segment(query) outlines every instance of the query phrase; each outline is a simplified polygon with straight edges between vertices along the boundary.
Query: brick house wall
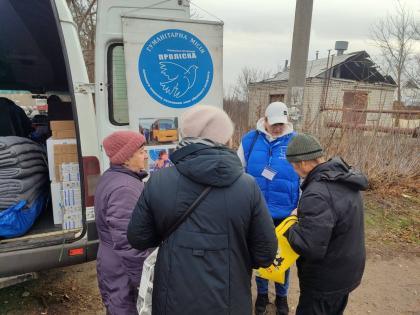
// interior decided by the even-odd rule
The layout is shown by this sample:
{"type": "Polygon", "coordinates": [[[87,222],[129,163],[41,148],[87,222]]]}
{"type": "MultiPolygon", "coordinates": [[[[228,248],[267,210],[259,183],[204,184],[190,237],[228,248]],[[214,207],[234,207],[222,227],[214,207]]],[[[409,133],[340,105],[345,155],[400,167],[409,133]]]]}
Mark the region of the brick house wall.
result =
{"type": "MultiPolygon", "coordinates": [[[[361,82],[336,79],[331,79],[328,85],[328,90],[324,83],[324,79],[316,78],[310,78],[306,81],[304,101],[304,124],[308,126],[313,124],[317,121],[342,121],[342,111],[321,111],[322,103],[327,108],[343,108],[343,99],[345,92],[367,93],[367,109],[392,109],[396,87],[388,84],[376,84],[361,82]],[[326,99],[322,96],[327,95],[326,99]]],[[[266,82],[254,83],[249,85],[249,125],[252,129],[259,117],[263,117],[265,109],[270,102],[270,99],[276,99],[280,95],[284,95],[284,99],[287,99],[287,81],[274,81],[272,82],[266,82]]],[[[366,115],[366,124],[375,124],[379,123],[384,126],[392,126],[392,119],[391,115],[372,113],[366,115]]]]}

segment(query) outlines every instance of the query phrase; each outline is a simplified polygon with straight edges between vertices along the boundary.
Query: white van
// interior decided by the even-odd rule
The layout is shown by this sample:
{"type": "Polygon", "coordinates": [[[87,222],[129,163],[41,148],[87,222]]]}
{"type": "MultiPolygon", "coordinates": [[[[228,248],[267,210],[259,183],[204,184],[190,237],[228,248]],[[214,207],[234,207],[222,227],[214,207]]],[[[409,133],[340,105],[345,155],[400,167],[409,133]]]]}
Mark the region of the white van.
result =
{"type": "Polygon", "coordinates": [[[108,166],[108,160],[101,147],[102,139],[114,131],[122,129],[139,130],[139,120],[178,117],[185,108],[199,104],[205,104],[222,107],[222,41],[223,23],[191,20],[188,0],[98,0],[95,57],[95,84],[90,84],[88,78],[76,27],[65,0],[0,0],[0,90],[26,91],[30,93],[47,97],[53,95],[58,96],[64,107],[71,108],[71,117],[75,124],[81,192],[82,228],[67,230],[52,223],[54,204],[50,204],[29,232],[20,238],[0,239],[0,277],[12,276],[57,267],[81,263],[95,259],[98,245],[98,238],[94,219],[93,198],[97,179],[108,166]]]}

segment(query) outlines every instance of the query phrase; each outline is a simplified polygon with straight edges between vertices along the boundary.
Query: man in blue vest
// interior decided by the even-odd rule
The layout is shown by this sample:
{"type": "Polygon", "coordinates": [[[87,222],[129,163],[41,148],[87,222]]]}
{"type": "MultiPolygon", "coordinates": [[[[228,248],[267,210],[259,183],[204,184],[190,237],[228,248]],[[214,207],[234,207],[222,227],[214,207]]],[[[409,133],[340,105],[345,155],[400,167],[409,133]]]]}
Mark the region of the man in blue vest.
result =
{"type": "MultiPolygon", "coordinates": [[[[246,172],[254,177],[262,191],[271,214],[275,225],[279,225],[284,218],[288,217],[297,206],[299,195],[299,177],[294,170],[292,166],[286,159],[286,152],[288,144],[295,134],[292,123],[288,119],[288,108],[283,102],[273,102],[266,108],[265,117],[260,119],[257,123],[257,128],[247,133],[242,139],[241,144],[238,150],[238,154],[245,168],[246,172]]],[[[287,301],[287,297],[289,282],[289,270],[286,273],[286,280],[284,284],[276,283],[276,301],[277,315],[284,315],[288,314],[289,309],[287,301]]],[[[255,305],[255,315],[266,314],[266,309],[269,302],[268,295],[268,281],[257,277],[256,281],[257,285],[258,293],[255,305]]]]}

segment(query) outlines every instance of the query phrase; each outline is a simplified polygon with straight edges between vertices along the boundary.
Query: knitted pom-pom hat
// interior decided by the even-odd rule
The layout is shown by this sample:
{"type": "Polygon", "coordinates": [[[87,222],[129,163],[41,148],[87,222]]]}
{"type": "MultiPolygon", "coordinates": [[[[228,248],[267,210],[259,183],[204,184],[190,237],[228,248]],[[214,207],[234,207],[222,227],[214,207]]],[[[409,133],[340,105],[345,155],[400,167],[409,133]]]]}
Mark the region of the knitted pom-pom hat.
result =
{"type": "Polygon", "coordinates": [[[136,151],[140,149],[145,143],[145,140],[144,136],[137,132],[126,130],[128,131],[117,131],[106,137],[103,142],[104,149],[112,164],[121,165],[132,157],[136,151]]]}

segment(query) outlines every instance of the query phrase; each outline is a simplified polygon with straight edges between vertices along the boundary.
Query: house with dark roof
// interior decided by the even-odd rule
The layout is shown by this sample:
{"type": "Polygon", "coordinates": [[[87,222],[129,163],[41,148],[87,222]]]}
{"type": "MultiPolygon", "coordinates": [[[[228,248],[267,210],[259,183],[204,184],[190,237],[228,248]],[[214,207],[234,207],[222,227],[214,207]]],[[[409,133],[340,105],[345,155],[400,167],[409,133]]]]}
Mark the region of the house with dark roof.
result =
{"type": "MultiPolygon", "coordinates": [[[[395,98],[396,84],[392,77],[384,74],[374,62],[366,51],[359,51],[345,54],[339,50],[336,55],[332,55],[327,58],[312,60],[307,63],[303,110],[303,123],[308,129],[321,115],[330,117],[334,114],[334,120],[364,125],[376,124],[380,118],[382,123],[393,125],[392,121],[383,123],[384,117],[377,113],[367,113],[362,110],[375,109],[392,110],[395,98]],[[350,111],[354,109],[359,111],[350,111]]],[[[278,73],[271,78],[263,81],[249,84],[249,126],[253,128],[259,117],[263,117],[266,106],[273,101],[285,101],[287,97],[287,90],[289,75],[289,70],[286,65],[284,70],[278,73]]]]}

